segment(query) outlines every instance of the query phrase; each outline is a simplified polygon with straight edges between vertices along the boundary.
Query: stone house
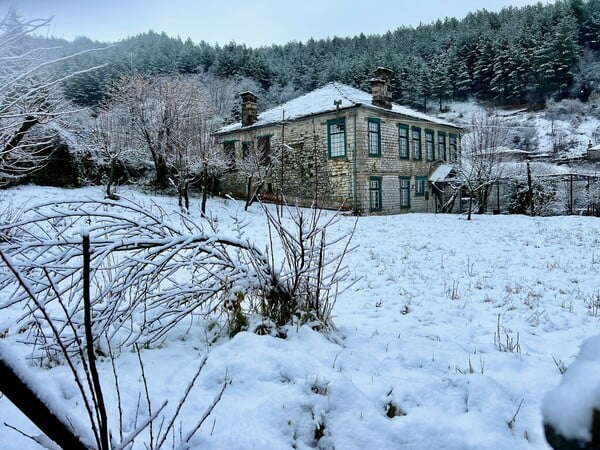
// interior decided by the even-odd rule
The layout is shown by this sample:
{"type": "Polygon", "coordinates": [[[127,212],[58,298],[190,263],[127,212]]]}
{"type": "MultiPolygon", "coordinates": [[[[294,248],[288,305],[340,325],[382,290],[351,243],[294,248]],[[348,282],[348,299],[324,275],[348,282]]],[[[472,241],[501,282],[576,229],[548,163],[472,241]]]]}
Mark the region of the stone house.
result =
{"type": "Polygon", "coordinates": [[[277,107],[258,114],[256,96],[249,92],[242,93],[242,122],[223,127],[216,134],[230,161],[230,168],[221,181],[220,190],[235,196],[246,196],[250,187],[249,179],[264,182],[261,197],[277,201],[283,197],[288,203],[315,204],[322,207],[343,208],[362,214],[391,214],[405,212],[437,212],[450,194],[448,182],[453,173],[452,166],[459,161],[461,127],[391,102],[392,71],[380,67],[371,81],[372,92],[368,93],[343,84],[333,82],[277,107]]]}

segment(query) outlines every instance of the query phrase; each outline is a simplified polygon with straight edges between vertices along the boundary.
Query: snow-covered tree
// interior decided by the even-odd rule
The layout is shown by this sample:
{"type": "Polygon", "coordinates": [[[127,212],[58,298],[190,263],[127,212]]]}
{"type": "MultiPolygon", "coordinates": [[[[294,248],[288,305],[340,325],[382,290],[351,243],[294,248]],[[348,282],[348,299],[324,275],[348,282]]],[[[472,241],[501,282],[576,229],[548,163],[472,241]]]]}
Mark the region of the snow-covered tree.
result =
{"type": "Polygon", "coordinates": [[[272,173],[274,169],[276,160],[278,156],[276,152],[277,148],[273,146],[270,137],[260,137],[255,141],[250,141],[242,143],[242,158],[236,161],[236,168],[241,175],[245,177],[247,185],[246,188],[246,209],[256,201],[272,173]]]}
{"type": "Polygon", "coordinates": [[[201,180],[204,190],[208,190],[208,179],[217,175],[225,168],[225,160],[212,139],[212,133],[220,123],[215,109],[211,103],[211,93],[201,85],[197,77],[191,76],[146,76],[138,74],[123,78],[114,83],[109,92],[109,108],[116,114],[128,115],[131,132],[132,145],[142,149],[151,160],[155,170],[155,185],[160,188],[169,187],[170,179],[180,193],[180,203],[187,197],[187,187],[192,180],[201,180]]]}
{"type": "Polygon", "coordinates": [[[49,156],[50,148],[55,131],[35,135],[32,131],[39,125],[55,122],[69,110],[69,106],[64,102],[60,86],[63,81],[75,75],[96,69],[96,67],[63,74],[57,68],[60,64],[81,54],[77,53],[61,57],[56,54],[57,49],[39,46],[31,35],[48,26],[51,19],[36,19],[24,20],[12,6],[5,17],[0,20],[0,186],[19,179],[42,167],[49,156]]]}
{"type": "Polygon", "coordinates": [[[487,209],[488,198],[494,185],[502,176],[503,168],[501,154],[507,144],[508,126],[504,120],[490,111],[483,111],[472,115],[468,131],[462,139],[460,164],[458,168],[458,180],[460,180],[460,186],[466,190],[469,196],[468,218],[470,220],[474,201],[479,213],[484,213],[487,209]]]}
{"type": "Polygon", "coordinates": [[[121,114],[104,109],[98,112],[95,123],[95,137],[99,148],[108,163],[108,174],[106,182],[106,197],[115,200],[119,198],[113,191],[112,186],[116,181],[117,169],[121,155],[126,151],[129,139],[128,120],[121,114]]]}

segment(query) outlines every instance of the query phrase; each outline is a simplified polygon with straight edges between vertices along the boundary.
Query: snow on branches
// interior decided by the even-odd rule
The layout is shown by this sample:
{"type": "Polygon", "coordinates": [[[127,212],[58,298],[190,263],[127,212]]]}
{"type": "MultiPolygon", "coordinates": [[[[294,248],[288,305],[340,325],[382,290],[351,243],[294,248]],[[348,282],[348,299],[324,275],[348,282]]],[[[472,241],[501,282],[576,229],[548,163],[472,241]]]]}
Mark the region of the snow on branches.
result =
{"type": "Polygon", "coordinates": [[[106,352],[107,345],[115,349],[133,345],[154,346],[181,323],[192,326],[195,318],[215,313],[247,318],[255,314],[265,319],[270,331],[296,321],[319,327],[327,326],[340,281],[344,281],[347,271],[341,262],[349,249],[350,237],[329,239],[325,232],[338,215],[324,219],[318,209],[305,210],[283,207],[275,213],[264,205],[269,225],[270,245],[265,253],[246,239],[223,234],[208,220],[195,221],[187,214],[173,213],[125,200],[84,200],[47,203],[22,211],[13,222],[0,225],[0,234],[8,237],[0,247],[0,256],[8,270],[0,270],[0,290],[9,292],[0,309],[21,305],[26,312],[12,326],[27,332],[25,339],[32,347],[36,358],[51,359],[63,352],[53,335],[58,334],[67,351],[75,352],[83,329],[82,229],[90,238],[91,303],[94,343],[97,351],[106,352]],[[20,277],[20,284],[15,284],[15,276],[20,277]]]}

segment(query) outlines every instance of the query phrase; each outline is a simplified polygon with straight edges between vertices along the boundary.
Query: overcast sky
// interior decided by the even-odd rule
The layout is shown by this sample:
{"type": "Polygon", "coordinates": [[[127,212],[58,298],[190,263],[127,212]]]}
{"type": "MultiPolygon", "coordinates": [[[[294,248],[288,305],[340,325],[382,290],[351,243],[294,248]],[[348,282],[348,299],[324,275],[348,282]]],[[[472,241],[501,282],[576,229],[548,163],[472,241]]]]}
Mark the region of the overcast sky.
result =
{"type": "Polygon", "coordinates": [[[534,0],[363,0],[195,0],[0,0],[0,12],[3,16],[10,4],[15,4],[19,12],[26,18],[53,18],[49,34],[70,40],[82,35],[100,41],[115,41],[147,31],[165,32],[171,36],[190,37],[196,44],[202,40],[212,44],[223,44],[233,41],[253,47],[275,44],[283,44],[293,40],[304,42],[312,37],[316,39],[338,36],[345,37],[360,34],[381,34],[402,26],[417,26],[420,22],[429,23],[439,18],[450,17],[462,18],[468,13],[484,8],[491,11],[497,11],[506,6],[522,6],[538,2],[534,0]]]}

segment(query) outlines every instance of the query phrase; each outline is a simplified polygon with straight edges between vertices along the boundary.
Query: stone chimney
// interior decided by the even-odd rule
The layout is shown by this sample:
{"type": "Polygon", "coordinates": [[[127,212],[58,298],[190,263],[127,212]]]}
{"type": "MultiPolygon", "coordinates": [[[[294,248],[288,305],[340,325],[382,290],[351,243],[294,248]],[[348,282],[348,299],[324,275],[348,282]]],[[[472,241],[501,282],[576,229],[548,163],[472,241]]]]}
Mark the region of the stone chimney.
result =
{"type": "Polygon", "coordinates": [[[379,67],[374,71],[374,78],[370,79],[373,99],[372,100],[372,104],[376,106],[388,109],[391,109],[392,105],[392,83],[393,73],[390,69],[379,67]]]}
{"type": "Polygon", "coordinates": [[[241,99],[241,118],[243,127],[253,125],[257,120],[257,96],[253,93],[249,91],[244,92],[240,93],[241,99]]]}

